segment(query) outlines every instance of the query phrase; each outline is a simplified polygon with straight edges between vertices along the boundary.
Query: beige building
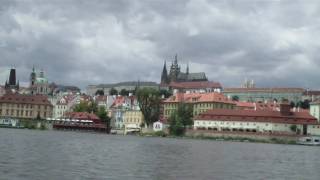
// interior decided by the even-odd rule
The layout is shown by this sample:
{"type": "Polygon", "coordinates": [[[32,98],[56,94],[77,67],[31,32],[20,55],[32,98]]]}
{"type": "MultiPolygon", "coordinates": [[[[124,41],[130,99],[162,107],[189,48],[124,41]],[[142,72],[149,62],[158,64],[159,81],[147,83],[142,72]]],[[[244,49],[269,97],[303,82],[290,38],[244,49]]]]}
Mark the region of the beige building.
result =
{"type": "Polygon", "coordinates": [[[190,104],[193,108],[193,116],[195,116],[208,110],[213,109],[234,109],[236,105],[235,103],[230,100],[221,93],[213,92],[209,93],[177,93],[174,95],[163,101],[163,108],[164,106],[163,115],[165,119],[167,119],[176,111],[180,103],[185,103],[190,104]]]}
{"type": "Polygon", "coordinates": [[[39,95],[31,95],[11,94],[5,94],[4,96],[0,97],[0,116],[2,117],[6,117],[26,119],[34,119],[38,117],[39,116],[43,119],[47,118],[52,117],[53,110],[53,106],[52,105],[48,100],[47,96],[39,95]]]}
{"type": "Polygon", "coordinates": [[[138,110],[127,110],[129,111],[125,111],[124,116],[124,120],[125,132],[134,131],[139,131],[141,130],[141,126],[144,122],[144,118],[142,112],[138,110]]]}
{"type": "Polygon", "coordinates": [[[280,104],[280,111],[263,110],[259,111],[251,110],[238,110],[222,109],[210,110],[194,118],[194,129],[197,130],[218,131],[227,132],[239,132],[237,133],[246,132],[257,133],[280,134],[289,134],[312,135],[320,135],[320,125],[314,117],[310,115],[306,112],[294,112],[290,111],[290,105],[284,105],[280,104]]]}
{"type": "Polygon", "coordinates": [[[315,117],[318,121],[319,123],[320,121],[320,102],[318,101],[310,103],[310,114],[315,117]]]}

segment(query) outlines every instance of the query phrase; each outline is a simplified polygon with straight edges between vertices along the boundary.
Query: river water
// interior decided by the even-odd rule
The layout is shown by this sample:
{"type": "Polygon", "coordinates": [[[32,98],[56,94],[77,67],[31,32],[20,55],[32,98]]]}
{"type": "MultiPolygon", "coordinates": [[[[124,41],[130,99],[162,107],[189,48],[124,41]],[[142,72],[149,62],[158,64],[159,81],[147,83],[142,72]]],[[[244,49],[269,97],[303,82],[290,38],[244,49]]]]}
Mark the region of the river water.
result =
{"type": "Polygon", "coordinates": [[[254,143],[226,142],[203,140],[175,139],[110,135],[80,132],[27,130],[15,129],[0,129],[0,179],[9,180],[13,179],[48,180],[55,179],[59,180],[68,179],[117,179],[121,180],[132,179],[236,179],[309,179],[320,180],[320,147],[313,147],[290,145],[279,145],[254,143]]]}

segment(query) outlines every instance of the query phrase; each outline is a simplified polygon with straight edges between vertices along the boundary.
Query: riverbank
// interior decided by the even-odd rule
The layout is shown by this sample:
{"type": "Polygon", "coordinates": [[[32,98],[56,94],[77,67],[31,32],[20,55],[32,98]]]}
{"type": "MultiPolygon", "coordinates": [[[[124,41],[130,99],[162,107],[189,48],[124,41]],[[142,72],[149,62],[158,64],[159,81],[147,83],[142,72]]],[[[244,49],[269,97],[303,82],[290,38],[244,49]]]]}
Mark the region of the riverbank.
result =
{"type": "Polygon", "coordinates": [[[293,145],[297,144],[298,137],[294,136],[289,137],[285,136],[276,136],[278,137],[266,135],[264,136],[259,136],[259,138],[252,136],[228,134],[219,134],[207,136],[203,134],[192,135],[187,133],[186,135],[182,136],[175,136],[169,135],[162,131],[158,131],[160,132],[156,132],[150,133],[152,132],[145,133],[141,133],[137,136],[150,137],[160,137],[167,138],[188,139],[209,140],[218,141],[222,141],[243,142],[259,143],[280,144],[288,144],[293,145]]]}
{"type": "MultiPolygon", "coordinates": [[[[162,131],[155,132],[151,131],[146,131],[148,132],[142,132],[137,134],[133,134],[134,136],[151,137],[175,138],[178,139],[191,139],[206,140],[221,141],[244,142],[259,143],[282,144],[297,144],[297,140],[298,140],[300,136],[286,136],[272,135],[250,134],[237,134],[217,133],[213,133],[209,134],[203,133],[196,133],[188,131],[184,136],[174,136],[170,135],[166,132],[162,131]]],[[[20,129],[29,129],[48,130],[52,130],[52,128],[47,128],[44,124],[40,123],[32,123],[28,124],[24,124],[24,126],[19,128],[20,129]]],[[[5,128],[10,128],[8,127],[2,127],[5,128]]]]}

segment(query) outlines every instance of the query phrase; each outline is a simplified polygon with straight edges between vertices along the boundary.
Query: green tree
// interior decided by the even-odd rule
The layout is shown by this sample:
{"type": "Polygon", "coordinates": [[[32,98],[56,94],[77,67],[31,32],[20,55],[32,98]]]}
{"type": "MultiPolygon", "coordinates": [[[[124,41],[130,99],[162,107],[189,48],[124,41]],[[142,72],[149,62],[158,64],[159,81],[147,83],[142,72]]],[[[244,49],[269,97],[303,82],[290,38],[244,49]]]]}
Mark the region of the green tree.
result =
{"type": "Polygon", "coordinates": [[[104,91],[100,89],[96,91],[95,95],[98,95],[103,96],[104,95],[104,91]]]}
{"type": "Polygon", "coordinates": [[[110,127],[110,123],[111,119],[107,114],[105,107],[99,107],[99,108],[96,114],[100,119],[106,126],[108,130],[109,133],[110,127]]]}
{"type": "Polygon", "coordinates": [[[291,131],[293,132],[297,132],[297,126],[295,125],[291,125],[290,128],[291,131]]]}
{"type": "Polygon", "coordinates": [[[118,91],[114,88],[111,88],[109,92],[110,95],[118,95],[118,91]]]}
{"type": "Polygon", "coordinates": [[[178,105],[177,114],[181,119],[181,122],[185,130],[188,126],[194,125],[193,124],[193,106],[185,103],[181,103],[178,105]]]}
{"type": "Polygon", "coordinates": [[[98,107],[97,103],[93,102],[94,101],[89,101],[88,104],[87,112],[92,113],[97,113],[98,111],[98,107]]]}
{"type": "Polygon", "coordinates": [[[300,101],[297,103],[297,107],[299,107],[303,109],[309,109],[310,107],[310,101],[308,100],[303,100],[305,101],[300,101]]]}
{"type": "Polygon", "coordinates": [[[239,101],[239,96],[235,95],[233,97],[232,95],[232,100],[235,101],[239,101]]]}
{"type": "Polygon", "coordinates": [[[183,126],[181,117],[179,117],[177,112],[175,112],[171,114],[169,120],[169,132],[171,135],[180,136],[184,135],[185,131],[185,130],[183,126]]]}
{"type": "Polygon", "coordinates": [[[98,107],[96,103],[91,101],[87,102],[86,101],[82,101],[74,107],[74,112],[83,112],[96,113],[98,111],[98,107]]]}
{"type": "Polygon", "coordinates": [[[170,116],[169,121],[170,125],[169,130],[170,134],[178,136],[184,135],[185,131],[186,131],[187,127],[193,125],[193,110],[192,106],[184,103],[180,103],[178,106],[178,109],[170,116]]]}
{"type": "Polygon", "coordinates": [[[141,111],[144,116],[145,122],[148,128],[153,122],[155,122],[159,119],[160,111],[160,106],[161,100],[159,91],[152,88],[143,88],[137,90],[136,95],[139,105],[141,111]]]}
{"type": "Polygon", "coordinates": [[[168,97],[172,96],[172,92],[168,90],[164,89],[161,89],[160,91],[161,97],[163,94],[164,98],[170,98],[168,97]]]}
{"type": "Polygon", "coordinates": [[[87,102],[83,101],[82,101],[74,107],[74,112],[87,112],[88,110],[88,106],[87,102]]]}
{"type": "Polygon", "coordinates": [[[296,106],[294,102],[292,100],[290,103],[291,108],[294,108],[296,106]]]}
{"type": "Polygon", "coordinates": [[[125,89],[121,89],[120,93],[118,93],[122,96],[128,96],[129,95],[129,91],[128,91],[125,89]]]}

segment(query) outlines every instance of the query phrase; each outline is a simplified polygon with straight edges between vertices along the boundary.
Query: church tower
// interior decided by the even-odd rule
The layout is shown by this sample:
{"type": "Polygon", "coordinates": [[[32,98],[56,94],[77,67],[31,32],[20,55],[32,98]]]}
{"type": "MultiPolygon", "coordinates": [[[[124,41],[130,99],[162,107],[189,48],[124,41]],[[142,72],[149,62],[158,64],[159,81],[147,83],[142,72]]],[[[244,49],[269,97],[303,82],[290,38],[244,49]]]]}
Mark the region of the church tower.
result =
{"type": "Polygon", "coordinates": [[[170,70],[170,74],[169,75],[170,81],[175,82],[178,80],[178,76],[180,73],[180,68],[178,64],[177,54],[176,53],[174,61],[171,66],[170,70]]]}
{"type": "Polygon", "coordinates": [[[31,94],[35,94],[35,89],[36,91],[35,87],[36,79],[36,74],[34,66],[30,75],[30,86],[31,94]]]}
{"type": "Polygon", "coordinates": [[[163,69],[161,76],[161,84],[168,84],[169,83],[168,74],[166,66],[166,61],[165,61],[163,69]]]}
{"type": "Polygon", "coordinates": [[[16,77],[16,70],[12,68],[10,71],[9,79],[9,83],[7,80],[5,84],[5,89],[8,90],[19,90],[19,81],[17,84],[16,77]]]}
{"type": "Polygon", "coordinates": [[[188,62],[186,70],[186,74],[189,75],[189,64],[188,62]]]}

